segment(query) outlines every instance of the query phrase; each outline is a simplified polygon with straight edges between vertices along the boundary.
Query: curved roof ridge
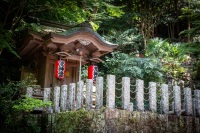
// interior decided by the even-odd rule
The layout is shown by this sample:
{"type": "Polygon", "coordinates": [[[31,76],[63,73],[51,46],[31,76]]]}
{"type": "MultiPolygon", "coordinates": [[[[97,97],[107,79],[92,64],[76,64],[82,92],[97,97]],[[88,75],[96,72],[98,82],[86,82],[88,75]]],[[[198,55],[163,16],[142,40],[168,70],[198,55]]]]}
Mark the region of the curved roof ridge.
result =
{"type": "Polygon", "coordinates": [[[71,29],[61,33],[57,33],[60,35],[69,36],[73,36],[75,34],[82,32],[87,32],[93,35],[94,35],[101,41],[105,44],[110,46],[114,46],[117,47],[118,45],[105,40],[96,32],[92,29],[87,27],[73,27],[75,28],[71,28],[71,29]]]}

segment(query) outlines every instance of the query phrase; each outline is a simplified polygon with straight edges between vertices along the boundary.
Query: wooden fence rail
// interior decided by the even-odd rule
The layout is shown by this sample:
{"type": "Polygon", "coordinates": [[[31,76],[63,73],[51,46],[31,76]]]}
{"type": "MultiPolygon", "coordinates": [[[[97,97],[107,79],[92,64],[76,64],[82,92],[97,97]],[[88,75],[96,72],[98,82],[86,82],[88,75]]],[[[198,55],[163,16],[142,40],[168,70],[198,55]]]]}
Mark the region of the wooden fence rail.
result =
{"type": "MultiPolygon", "coordinates": [[[[133,110],[144,111],[146,110],[159,113],[166,114],[171,114],[182,115],[180,114],[189,115],[200,116],[200,90],[193,90],[193,91],[189,88],[182,88],[182,89],[178,86],[173,86],[172,91],[169,89],[167,84],[163,84],[159,87],[155,82],[149,82],[148,88],[144,88],[144,80],[137,79],[134,87],[136,88],[131,87],[130,78],[128,77],[123,77],[122,79],[120,91],[121,95],[120,94],[122,105],[121,103],[121,108],[132,111],[133,110]],[[148,104],[148,108],[145,108],[145,104],[148,104]]],[[[49,88],[44,88],[42,93],[44,102],[53,99],[53,111],[57,112],[69,110],[74,110],[78,109],[83,108],[90,110],[94,108],[99,109],[103,106],[104,97],[106,98],[106,108],[116,108],[116,96],[117,86],[114,75],[107,75],[106,84],[106,88],[104,88],[104,82],[103,77],[98,77],[96,80],[96,90],[97,91],[93,92],[93,82],[90,78],[86,80],[86,85],[85,89],[83,81],[76,83],[78,84],[72,83],[68,85],[56,86],[53,89],[49,88]],[[106,95],[104,96],[102,95],[106,90],[106,95]],[[53,93],[53,95],[50,94],[53,93]]],[[[27,89],[27,96],[32,97],[30,96],[37,95],[33,88],[29,87],[27,89]]]]}

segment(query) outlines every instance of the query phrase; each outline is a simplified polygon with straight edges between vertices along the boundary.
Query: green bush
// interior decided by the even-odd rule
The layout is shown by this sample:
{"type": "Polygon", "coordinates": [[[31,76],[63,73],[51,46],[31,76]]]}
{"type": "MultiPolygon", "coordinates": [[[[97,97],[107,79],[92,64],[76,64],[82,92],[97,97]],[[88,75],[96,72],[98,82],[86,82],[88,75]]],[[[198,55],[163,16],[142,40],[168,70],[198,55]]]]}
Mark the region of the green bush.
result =
{"type": "Polygon", "coordinates": [[[90,132],[90,128],[92,121],[91,112],[82,109],[80,110],[74,111],[70,111],[57,114],[56,113],[55,123],[53,127],[54,132],[58,133],[76,133],[74,132],[82,133],[82,132],[86,133],[90,132]]]}

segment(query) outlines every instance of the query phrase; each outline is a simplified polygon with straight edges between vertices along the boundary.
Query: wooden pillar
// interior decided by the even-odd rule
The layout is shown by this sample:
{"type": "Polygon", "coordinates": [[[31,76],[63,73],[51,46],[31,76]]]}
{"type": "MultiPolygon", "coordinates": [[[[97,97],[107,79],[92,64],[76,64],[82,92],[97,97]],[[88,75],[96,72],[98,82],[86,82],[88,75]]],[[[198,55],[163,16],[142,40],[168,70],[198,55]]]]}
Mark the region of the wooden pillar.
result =
{"type": "Polygon", "coordinates": [[[139,111],[144,111],[144,81],[139,79],[137,79],[136,82],[136,94],[137,108],[139,111]]]}
{"type": "Polygon", "coordinates": [[[60,87],[58,86],[57,85],[54,89],[54,111],[56,112],[60,112],[59,101],[60,103],[60,87]]]}
{"type": "Polygon", "coordinates": [[[113,75],[107,75],[107,83],[106,98],[106,107],[109,108],[113,108],[114,110],[115,106],[115,76],[113,75]]]}
{"type": "Polygon", "coordinates": [[[89,110],[92,108],[92,95],[93,89],[92,91],[93,87],[93,80],[91,79],[87,79],[86,82],[86,109],[89,110]]]}
{"type": "Polygon", "coordinates": [[[97,77],[96,82],[96,108],[99,109],[103,106],[103,77],[97,77]]]}
{"type": "Polygon", "coordinates": [[[150,110],[153,112],[157,112],[157,103],[156,92],[157,88],[156,87],[156,83],[154,82],[149,82],[149,98],[150,102],[149,100],[150,110]]]}
{"type": "Polygon", "coordinates": [[[184,97],[185,101],[184,99],[185,105],[185,109],[186,115],[192,115],[193,111],[192,106],[192,96],[191,89],[189,88],[184,88],[184,97]]]}
{"type": "Polygon", "coordinates": [[[26,96],[31,97],[32,97],[33,92],[33,88],[31,87],[27,87],[26,96]]]}
{"type": "Polygon", "coordinates": [[[76,84],[74,83],[70,83],[69,86],[69,110],[75,110],[75,90],[76,84]]]}
{"type": "Polygon", "coordinates": [[[66,111],[67,109],[67,85],[62,85],[61,88],[61,96],[60,105],[61,111],[66,111]]]}
{"type": "Polygon", "coordinates": [[[84,87],[84,83],[85,82],[81,81],[77,83],[77,104],[76,109],[78,109],[82,108],[83,102],[83,93],[84,87]]]}
{"type": "Polygon", "coordinates": [[[181,114],[181,91],[179,86],[173,86],[173,90],[174,100],[174,108],[175,112],[179,117],[181,114]]]}
{"type": "Polygon", "coordinates": [[[164,84],[162,84],[161,87],[162,94],[161,95],[161,107],[162,111],[164,114],[168,114],[169,112],[169,98],[168,89],[168,85],[164,84]]]}
{"type": "Polygon", "coordinates": [[[126,110],[129,110],[130,109],[129,105],[130,107],[130,78],[128,77],[123,77],[122,80],[122,108],[126,110]]]}

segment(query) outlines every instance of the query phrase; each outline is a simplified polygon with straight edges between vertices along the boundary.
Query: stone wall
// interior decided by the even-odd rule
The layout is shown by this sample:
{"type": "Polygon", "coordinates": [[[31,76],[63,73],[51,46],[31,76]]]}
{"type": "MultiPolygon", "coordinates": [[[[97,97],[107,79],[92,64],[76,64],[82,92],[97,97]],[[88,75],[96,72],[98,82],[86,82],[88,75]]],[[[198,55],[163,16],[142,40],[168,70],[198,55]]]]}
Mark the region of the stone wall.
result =
{"type": "MultiPolygon", "coordinates": [[[[70,121],[72,125],[73,124],[73,129],[70,129],[70,132],[71,131],[76,132],[83,131],[88,131],[94,133],[168,133],[199,133],[200,131],[199,118],[192,117],[188,116],[181,116],[179,117],[175,115],[169,115],[163,114],[163,115],[155,113],[149,112],[127,111],[128,110],[111,109],[102,107],[101,109],[97,110],[92,110],[88,111],[87,119],[83,118],[88,121],[86,122],[81,122],[83,125],[82,125],[75,123],[74,123],[77,118],[75,117],[79,115],[74,115],[74,117],[70,119],[61,120],[61,117],[58,118],[63,122],[58,124],[59,129],[62,128],[62,132],[67,132],[69,131],[69,129],[64,129],[66,126],[64,121],[70,121]],[[80,129],[80,127],[75,127],[74,125],[78,125],[82,127],[84,126],[84,129],[80,129]],[[89,125],[84,125],[86,123],[89,125]]],[[[56,127],[57,121],[56,119],[54,122],[54,126],[56,127]]],[[[52,131],[57,133],[57,130],[52,131]]],[[[66,113],[70,113],[70,111],[68,112],[64,112],[66,113]]]]}

